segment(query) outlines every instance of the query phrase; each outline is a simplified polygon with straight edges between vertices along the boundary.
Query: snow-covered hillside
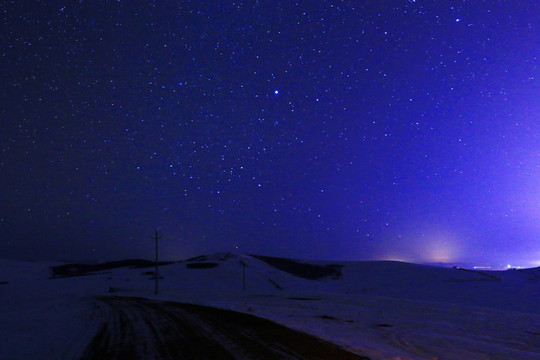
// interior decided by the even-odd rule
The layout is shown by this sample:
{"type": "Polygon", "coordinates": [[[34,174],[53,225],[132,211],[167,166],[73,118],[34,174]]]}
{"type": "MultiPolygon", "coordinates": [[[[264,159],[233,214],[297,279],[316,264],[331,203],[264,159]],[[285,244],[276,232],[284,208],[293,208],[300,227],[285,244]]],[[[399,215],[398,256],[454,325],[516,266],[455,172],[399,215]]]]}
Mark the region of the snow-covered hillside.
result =
{"type": "Polygon", "coordinates": [[[160,266],[159,295],[155,296],[153,268],[142,262],[135,267],[120,263],[100,267],[36,263],[0,260],[0,359],[77,359],[107,315],[94,305],[93,295],[137,296],[202,304],[251,313],[318,336],[375,359],[540,359],[540,269],[481,272],[463,269],[436,267],[385,261],[340,263],[283,259],[235,254],[215,254],[160,266]]]}

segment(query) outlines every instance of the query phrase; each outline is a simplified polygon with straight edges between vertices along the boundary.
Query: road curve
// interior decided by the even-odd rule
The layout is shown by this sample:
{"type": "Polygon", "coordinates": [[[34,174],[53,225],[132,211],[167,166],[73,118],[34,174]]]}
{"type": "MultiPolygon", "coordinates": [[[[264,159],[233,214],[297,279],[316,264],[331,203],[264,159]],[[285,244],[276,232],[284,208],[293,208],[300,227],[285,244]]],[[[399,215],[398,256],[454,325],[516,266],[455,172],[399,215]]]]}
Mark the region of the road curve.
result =
{"type": "Polygon", "coordinates": [[[172,359],[222,360],[233,359],[263,359],[268,360],[279,359],[364,360],[369,358],[348,352],[336,345],[307,334],[296,331],[273,322],[247,314],[197,305],[158,301],[141,298],[125,297],[100,297],[96,299],[103,304],[106,320],[83,353],[81,360],[108,359],[145,359],[167,360],[172,359]]]}

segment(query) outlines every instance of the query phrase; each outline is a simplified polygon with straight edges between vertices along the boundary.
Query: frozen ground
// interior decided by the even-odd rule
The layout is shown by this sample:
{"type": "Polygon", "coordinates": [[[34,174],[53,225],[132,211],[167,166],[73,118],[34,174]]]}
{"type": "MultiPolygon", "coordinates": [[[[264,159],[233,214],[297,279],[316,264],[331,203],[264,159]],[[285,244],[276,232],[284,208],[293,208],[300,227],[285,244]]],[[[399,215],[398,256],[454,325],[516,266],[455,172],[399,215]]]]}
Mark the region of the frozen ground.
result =
{"type": "Polygon", "coordinates": [[[103,296],[95,299],[107,312],[106,321],[85,351],[81,360],[145,359],[174,360],[182,359],[213,360],[257,359],[272,360],[290,359],[299,360],[371,360],[367,357],[358,355],[330,342],[326,342],[317,337],[297,331],[263,318],[240,312],[199,305],[147,299],[138,297],[103,296]]]}
{"type": "Polygon", "coordinates": [[[540,268],[494,272],[477,272],[458,269],[432,267],[394,262],[362,262],[340,263],[309,262],[307,267],[296,262],[257,258],[245,255],[217,254],[160,267],[160,296],[153,295],[152,268],[126,268],[104,269],[82,276],[51,278],[50,264],[0,260],[0,359],[78,359],[108,314],[95,305],[94,295],[138,296],[214,306],[253,314],[317,336],[374,359],[540,359],[540,268]],[[246,266],[246,290],[243,290],[242,261],[246,266]]]}

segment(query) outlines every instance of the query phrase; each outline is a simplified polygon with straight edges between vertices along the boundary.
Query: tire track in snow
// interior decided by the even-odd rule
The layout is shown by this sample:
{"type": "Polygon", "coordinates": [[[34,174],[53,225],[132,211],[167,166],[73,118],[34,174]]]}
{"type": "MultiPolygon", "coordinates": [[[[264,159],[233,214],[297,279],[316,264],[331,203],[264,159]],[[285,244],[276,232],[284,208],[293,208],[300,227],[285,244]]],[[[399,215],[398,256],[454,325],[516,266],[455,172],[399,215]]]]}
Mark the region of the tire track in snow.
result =
{"type": "Polygon", "coordinates": [[[247,314],[203,306],[151,300],[142,298],[124,297],[100,297],[96,299],[104,304],[106,320],[83,353],[81,360],[106,359],[157,359],[161,360],[178,359],[268,359],[313,359],[358,360],[370,358],[348,352],[336,345],[307,334],[296,331],[273,322],[247,314]]]}

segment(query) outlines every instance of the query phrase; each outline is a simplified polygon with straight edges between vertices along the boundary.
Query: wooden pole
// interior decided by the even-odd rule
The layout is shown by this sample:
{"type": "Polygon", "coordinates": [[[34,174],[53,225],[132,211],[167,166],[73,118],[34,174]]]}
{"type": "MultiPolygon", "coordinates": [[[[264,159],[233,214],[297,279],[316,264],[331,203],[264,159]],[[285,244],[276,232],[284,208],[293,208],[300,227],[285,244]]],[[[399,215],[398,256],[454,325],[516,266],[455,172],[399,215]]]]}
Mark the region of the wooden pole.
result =
{"type": "Polygon", "coordinates": [[[154,235],[155,243],[155,293],[157,296],[158,292],[158,280],[159,276],[158,271],[158,240],[162,237],[158,235],[158,231],[156,227],[155,232],[155,237],[154,235]]]}
{"type": "Polygon", "coordinates": [[[240,261],[241,264],[243,268],[243,290],[247,289],[246,288],[246,270],[245,270],[247,266],[247,264],[246,264],[242,261],[240,261]]]}

